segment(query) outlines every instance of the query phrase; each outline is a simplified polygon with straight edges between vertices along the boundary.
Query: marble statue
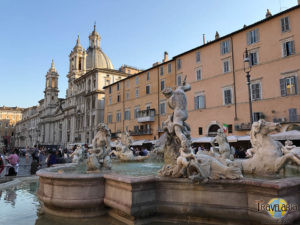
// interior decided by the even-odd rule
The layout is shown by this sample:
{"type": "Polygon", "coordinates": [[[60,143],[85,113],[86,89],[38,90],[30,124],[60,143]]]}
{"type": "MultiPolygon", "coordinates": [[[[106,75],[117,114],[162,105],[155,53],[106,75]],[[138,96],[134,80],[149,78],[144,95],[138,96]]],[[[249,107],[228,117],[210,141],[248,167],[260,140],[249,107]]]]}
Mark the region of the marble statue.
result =
{"type": "Polygon", "coordinates": [[[134,156],[133,151],[129,149],[132,144],[132,140],[128,132],[127,131],[121,135],[121,138],[118,138],[116,142],[115,141],[116,149],[116,150],[111,151],[110,155],[111,154],[113,154],[121,161],[143,161],[150,157],[148,156],[150,155],[144,156],[134,156]]]}
{"type": "Polygon", "coordinates": [[[251,149],[247,150],[248,154],[251,153],[251,158],[242,161],[242,166],[243,172],[248,173],[262,175],[276,174],[290,161],[300,166],[300,153],[299,155],[295,152],[291,150],[287,150],[287,147],[283,148],[282,144],[280,142],[273,140],[269,134],[274,131],[279,131],[280,127],[280,124],[271,122],[267,122],[261,119],[257,122],[253,122],[250,134],[250,140],[252,145],[251,149]]]}
{"type": "Polygon", "coordinates": [[[83,149],[79,146],[78,145],[72,154],[70,154],[70,156],[72,159],[72,163],[78,163],[82,161],[83,159],[83,149]]]}
{"type": "Polygon", "coordinates": [[[217,134],[213,139],[211,142],[212,148],[213,146],[213,151],[216,157],[218,157],[224,161],[229,159],[229,160],[233,161],[234,159],[234,154],[233,149],[231,149],[228,141],[223,129],[218,129],[217,134]],[[215,146],[215,142],[219,143],[218,144],[218,147],[215,146]]]}
{"type": "Polygon", "coordinates": [[[102,168],[111,169],[111,159],[109,153],[110,155],[111,148],[110,144],[111,140],[111,136],[110,132],[108,128],[105,123],[100,123],[97,128],[97,132],[92,142],[92,148],[90,151],[90,156],[88,157],[87,164],[87,170],[90,171],[95,171],[102,168]]]}
{"type": "MultiPolygon", "coordinates": [[[[222,156],[229,159],[231,154],[227,154],[227,147],[221,148],[221,157],[217,157],[214,155],[207,154],[200,152],[198,154],[194,154],[191,147],[190,126],[185,122],[188,117],[186,96],[185,92],[191,90],[191,86],[184,81],[183,85],[177,87],[174,91],[170,88],[166,88],[163,92],[168,101],[168,105],[173,111],[172,115],[165,121],[165,127],[163,128],[167,136],[167,140],[164,146],[164,166],[159,172],[159,176],[165,176],[189,178],[195,181],[205,181],[209,179],[220,179],[224,178],[233,179],[238,179],[242,177],[241,169],[238,164],[231,163],[233,164],[228,165],[220,160],[222,156]]],[[[220,138],[220,143],[225,145],[224,140],[220,138]]]]}

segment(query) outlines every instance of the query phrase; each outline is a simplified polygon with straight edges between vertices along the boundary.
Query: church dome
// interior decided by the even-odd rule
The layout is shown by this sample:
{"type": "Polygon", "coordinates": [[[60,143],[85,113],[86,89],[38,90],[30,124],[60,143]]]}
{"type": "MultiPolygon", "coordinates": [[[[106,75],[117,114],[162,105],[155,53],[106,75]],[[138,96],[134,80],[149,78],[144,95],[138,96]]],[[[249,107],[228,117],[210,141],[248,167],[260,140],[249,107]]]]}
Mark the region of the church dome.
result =
{"type": "Polygon", "coordinates": [[[96,25],[94,25],[94,29],[90,35],[89,38],[89,48],[87,49],[86,68],[87,70],[91,70],[92,69],[97,68],[114,69],[113,65],[111,61],[108,57],[102,50],[100,47],[100,41],[101,37],[100,36],[96,30],[96,25]]]}
{"type": "Polygon", "coordinates": [[[113,65],[111,61],[107,55],[100,49],[95,49],[89,48],[87,51],[86,66],[88,71],[89,70],[96,68],[114,69],[113,65]]]}

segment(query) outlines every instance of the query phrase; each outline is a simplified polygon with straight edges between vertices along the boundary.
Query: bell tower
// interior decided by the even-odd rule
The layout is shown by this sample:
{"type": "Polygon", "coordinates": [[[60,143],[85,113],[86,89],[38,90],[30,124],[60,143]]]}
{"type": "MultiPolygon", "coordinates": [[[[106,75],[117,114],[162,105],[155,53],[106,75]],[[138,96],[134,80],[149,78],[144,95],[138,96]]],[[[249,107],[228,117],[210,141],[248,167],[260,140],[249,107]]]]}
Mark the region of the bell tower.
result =
{"type": "Polygon", "coordinates": [[[58,91],[59,93],[58,86],[58,78],[59,76],[54,65],[54,61],[52,59],[51,67],[47,73],[46,76],[46,85],[44,93],[45,95],[45,105],[47,106],[51,106],[56,104],[58,100],[58,91]]]}

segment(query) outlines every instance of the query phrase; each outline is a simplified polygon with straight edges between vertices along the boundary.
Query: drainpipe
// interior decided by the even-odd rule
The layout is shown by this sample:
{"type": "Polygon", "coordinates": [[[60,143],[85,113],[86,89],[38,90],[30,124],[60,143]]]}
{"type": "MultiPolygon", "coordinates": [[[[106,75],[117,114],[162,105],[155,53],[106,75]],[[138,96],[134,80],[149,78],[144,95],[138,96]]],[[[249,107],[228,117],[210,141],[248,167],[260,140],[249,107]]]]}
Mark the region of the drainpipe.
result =
{"type": "Polygon", "coordinates": [[[231,36],[230,38],[231,42],[232,54],[232,65],[233,79],[234,95],[234,120],[236,121],[238,119],[237,114],[237,108],[236,93],[236,80],[235,73],[234,54],[233,41],[231,36]]]}

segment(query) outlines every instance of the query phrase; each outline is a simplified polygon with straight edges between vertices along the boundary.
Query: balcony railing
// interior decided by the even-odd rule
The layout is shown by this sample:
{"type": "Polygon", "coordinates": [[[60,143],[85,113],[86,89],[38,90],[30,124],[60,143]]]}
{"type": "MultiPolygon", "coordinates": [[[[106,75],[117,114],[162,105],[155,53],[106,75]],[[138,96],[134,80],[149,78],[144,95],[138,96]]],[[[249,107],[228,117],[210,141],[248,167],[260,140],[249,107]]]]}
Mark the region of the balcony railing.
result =
{"type": "Polygon", "coordinates": [[[152,130],[150,129],[140,129],[138,130],[130,131],[130,135],[133,136],[148,135],[152,134],[152,130]]]}
{"type": "Polygon", "coordinates": [[[146,110],[142,110],[137,112],[137,121],[142,123],[143,122],[153,122],[155,119],[155,109],[148,109],[146,110]]]}

